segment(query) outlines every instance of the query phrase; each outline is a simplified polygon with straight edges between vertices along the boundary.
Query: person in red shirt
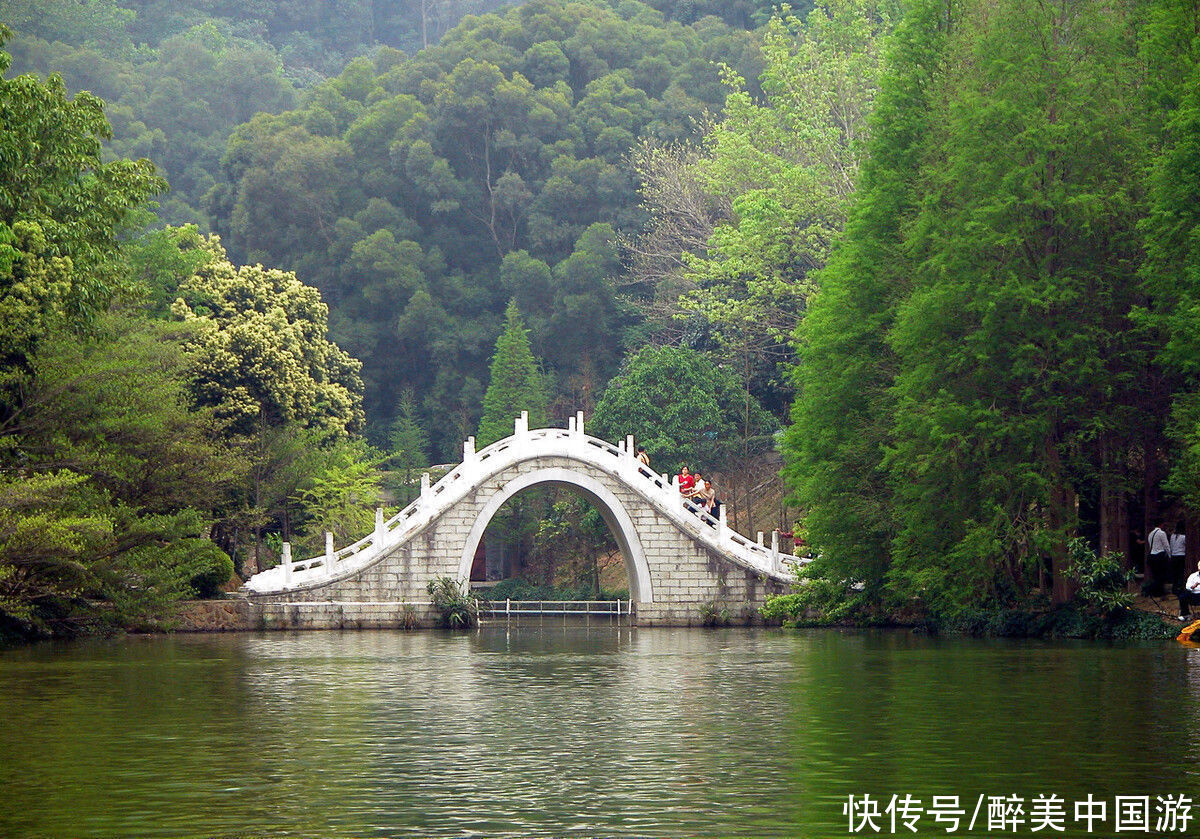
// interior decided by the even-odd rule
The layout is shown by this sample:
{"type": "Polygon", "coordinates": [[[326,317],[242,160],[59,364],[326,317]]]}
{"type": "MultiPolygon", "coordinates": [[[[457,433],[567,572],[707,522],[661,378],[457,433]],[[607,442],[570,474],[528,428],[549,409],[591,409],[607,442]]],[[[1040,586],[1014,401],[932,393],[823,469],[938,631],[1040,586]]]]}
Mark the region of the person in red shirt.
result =
{"type": "Polygon", "coordinates": [[[691,474],[687,466],[683,466],[680,474],[677,476],[679,489],[680,493],[686,496],[690,496],[693,492],[695,483],[695,478],[691,474]]]}

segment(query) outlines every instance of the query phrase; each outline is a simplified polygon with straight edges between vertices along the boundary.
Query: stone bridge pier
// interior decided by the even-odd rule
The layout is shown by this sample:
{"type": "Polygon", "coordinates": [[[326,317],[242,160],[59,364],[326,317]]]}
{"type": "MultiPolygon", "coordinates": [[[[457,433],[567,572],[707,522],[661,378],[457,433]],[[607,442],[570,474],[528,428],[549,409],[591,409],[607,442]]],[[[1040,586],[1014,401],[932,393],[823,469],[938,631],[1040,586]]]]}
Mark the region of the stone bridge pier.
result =
{"type": "Polygon", "coordinates": [[[723,513],[717,519],[689,507],[668,477],[655,473],[636,460],[630,438],[616,446],[585,434],[580,414],[564,429],[528,430],[524,415],[515,422],[514,435],[475,453],[473,438],[464,443],[464,461],[433,486],[425,475],[420,497],[387,522],[379,513],[374,531],[357,543],[336,551],[328,534],[325,554],[295,563],[285,548],[283,564],[250,579],[242,593],[260,610],[263,625],[319,628],[400,626],[406,610],[427,622],[433,615],[426,586],[433,580],[449,576],[466,587],[476,551],[491,520],[507,501],[524,490],[545,485],[569,488],[589,500],[601,514],[620,548],[628,576],[633,623],[639,626],[700,624],[705,606],[727,610],[736,622],[752,622],[767,596],[787,592],[794,573],[791,557],[779,554],[777,544],[763,545],[762,533],[753,541],[728,529],[723,513]]]}

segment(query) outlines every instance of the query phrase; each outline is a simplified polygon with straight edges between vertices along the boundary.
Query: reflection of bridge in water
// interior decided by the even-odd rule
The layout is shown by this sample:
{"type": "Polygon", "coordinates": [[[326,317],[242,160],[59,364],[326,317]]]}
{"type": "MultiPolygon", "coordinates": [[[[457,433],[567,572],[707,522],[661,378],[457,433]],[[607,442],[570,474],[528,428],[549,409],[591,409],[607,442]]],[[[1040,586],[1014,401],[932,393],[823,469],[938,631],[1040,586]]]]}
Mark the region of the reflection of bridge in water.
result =
{"type": "Polygon", "coordinates": [[[294,562],[286,545],[283,564],[248,579],[243,594],[262,609],[265,622],[303,627],[380,627],[401,625],[404,603],[428,618],[428,582],[450,576],[466,587],[478,546],[491,519],[507,501],[521,491],[541,484],[571,488],[592,503],[608,525],[625,561],[634,624],[696,624],[707,605],[729,611],[735,620],[751,619],[768,594],[784,593],[793,577],[790,556],[780,554],[774,534],[770,546],[729,529],[723,507],[716,519],[686,503],[671,480],[636,460],[631,437],[616,446],[585,434],[581,413],[564,429],[528,429],[525,414],[515,421],[514,434],[476,453],[472,437],[465,442],[463,462],[433,485],[423,476],[420,496],[388,521],[378,510],[373,533],[338,551],[327,533],[325,554],[294,562]]]}

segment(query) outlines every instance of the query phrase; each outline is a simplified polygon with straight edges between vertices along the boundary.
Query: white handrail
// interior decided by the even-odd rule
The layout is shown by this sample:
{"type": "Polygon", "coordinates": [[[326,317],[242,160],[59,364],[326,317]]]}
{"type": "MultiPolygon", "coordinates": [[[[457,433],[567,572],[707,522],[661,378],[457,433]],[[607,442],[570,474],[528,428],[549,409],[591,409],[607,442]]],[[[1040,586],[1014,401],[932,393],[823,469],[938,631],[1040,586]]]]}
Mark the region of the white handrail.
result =
{"type": "Polygon", "coordinates": [[[667,477],[654,472],[637,460],[634,451],[582,433],[582,423],[572,422],[569,429],[546,428],[529,430],[518,418],[514,434],[475,452],[473,439],[464,444],[465,459],[431,487],[427,473],[423,474],[421,494],[403,509],[376,527],[365,537],[341,549],[291,564],[286,582],[282,565],[254,576],[245,585],[255,592],[275,592],[351,576],[367,567],[435,519],[493,475],[529,458],[559,456],[580,461],[604,471],[634,490],[685,534],[752,570],[781,580],[794,577],[794,566],[805,562],[779,553],[774,539],[770,549],[726,528],[723,515],[717,518],[682,499],[667,477]]]}

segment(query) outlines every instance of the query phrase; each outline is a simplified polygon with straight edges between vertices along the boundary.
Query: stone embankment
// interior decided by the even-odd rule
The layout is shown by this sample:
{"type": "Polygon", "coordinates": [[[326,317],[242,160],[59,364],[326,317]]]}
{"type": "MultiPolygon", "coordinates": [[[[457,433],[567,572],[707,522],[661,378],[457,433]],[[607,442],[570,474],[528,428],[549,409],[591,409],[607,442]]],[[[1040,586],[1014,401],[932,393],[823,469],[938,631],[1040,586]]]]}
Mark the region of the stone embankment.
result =
{"type": "Polygon", "coordinates": [[[435,626],[436,616],[430,604],[409,604],[390,602],[358,603],[342,602],[308,602],[286,603],[252,601],[242,596],[218,600],[185,602],[177,615],[176,632],[224,632],[270,630],[343,629],[400,629],[435,626]]]}
{"type": "Polygon", "coordinates": [[[176,631],[191,632],[212,632],[245,631],[259,629],[261,625],[261,609],[243,598],[232,598],[219,600],[188,601],[182,604],[177,617],[176,631]]]}

